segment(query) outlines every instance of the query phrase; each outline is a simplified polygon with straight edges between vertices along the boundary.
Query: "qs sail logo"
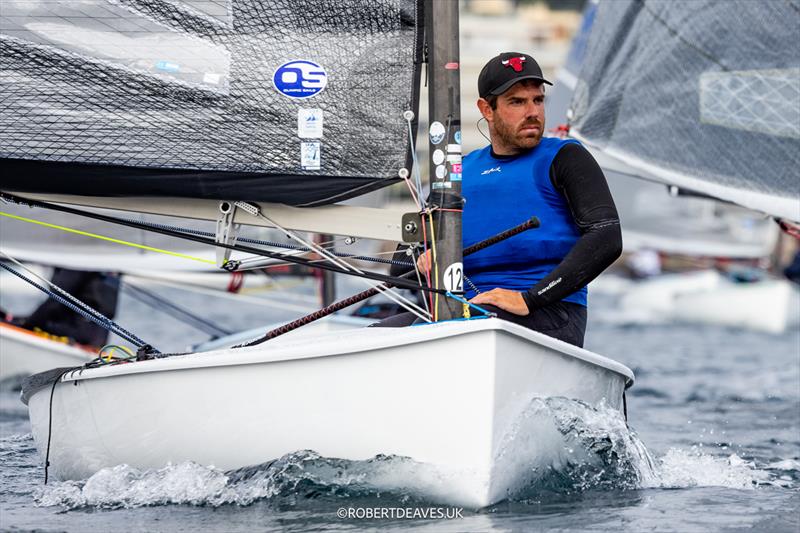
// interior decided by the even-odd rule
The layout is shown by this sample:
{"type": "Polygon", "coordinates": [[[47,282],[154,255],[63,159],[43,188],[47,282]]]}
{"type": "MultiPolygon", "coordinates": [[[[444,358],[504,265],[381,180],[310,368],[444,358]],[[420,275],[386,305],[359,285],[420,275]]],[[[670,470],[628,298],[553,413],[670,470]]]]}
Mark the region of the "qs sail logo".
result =
{"type": "Polygon", "coordinates": [[[328,78],[325,69],[320,65],[314,62],[306,60],[294,60],[283,64],[274,71],[273,82],[276,89],[287,97],[298,99],[309,98],[321,92],[327,85],[328,78]]]}

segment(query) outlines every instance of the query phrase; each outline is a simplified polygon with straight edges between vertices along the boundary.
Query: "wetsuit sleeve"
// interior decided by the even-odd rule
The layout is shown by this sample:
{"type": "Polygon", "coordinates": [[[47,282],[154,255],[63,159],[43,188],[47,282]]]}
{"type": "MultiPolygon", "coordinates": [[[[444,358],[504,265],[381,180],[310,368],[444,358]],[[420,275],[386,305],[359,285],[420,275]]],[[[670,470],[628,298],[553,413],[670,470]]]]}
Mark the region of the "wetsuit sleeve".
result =
{"type": "Polygon", "coordinates": [[[601,169],[589,152],[580,144],[568,144],[560,149],[551,166],[550,179],[556,189],[564,195],[581,236],[560,264],[547,276],[522,295],[531,313],[539,308],[559,301],[588,284],[616,260],[622,253],[622,242],[619,218],[608,185],[601,169]]]}

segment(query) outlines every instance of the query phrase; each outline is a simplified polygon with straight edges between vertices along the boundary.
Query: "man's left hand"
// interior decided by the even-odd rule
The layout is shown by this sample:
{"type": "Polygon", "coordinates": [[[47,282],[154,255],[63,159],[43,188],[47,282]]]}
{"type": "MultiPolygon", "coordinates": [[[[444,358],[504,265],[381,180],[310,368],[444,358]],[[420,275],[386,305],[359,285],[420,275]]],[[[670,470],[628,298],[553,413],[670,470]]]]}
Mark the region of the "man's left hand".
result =
{"type": "Polygon", "coordinates": [[[529,311],[527,305],[520,292],[498,288],[489,291],[481,293],[470,300],[471,303],[478,304],[490,304],[513,314],[524,316],[528,315],[529,311]]]}

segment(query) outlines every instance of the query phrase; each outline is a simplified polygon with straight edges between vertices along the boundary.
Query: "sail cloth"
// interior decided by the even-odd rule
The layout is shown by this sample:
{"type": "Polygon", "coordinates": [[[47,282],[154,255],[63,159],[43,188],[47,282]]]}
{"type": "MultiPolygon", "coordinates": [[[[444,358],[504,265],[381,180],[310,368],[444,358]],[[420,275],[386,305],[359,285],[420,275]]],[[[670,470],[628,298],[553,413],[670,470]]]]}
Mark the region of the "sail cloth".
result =
{"type": "Polygon", "coordinates": [[[800,220],[800,188],[798,184],[800,154],[800,1],[788,0],[779,2],[727,1],[619,0],[599,1],[571,105],[571,133],[636,174],[795,221],[800,220]]]}
{"type": "MultiPolygon", "coordinates": [[[[629,252],[646,249],[672,254],[740,258],[754,258],[767,257],[772,253],[780,231],[778,225],[761,213],[710,198],[687,195],[671,196],[665,184],[622,174],[604,166],[603,170],[614,200],[621,222],[624,248],[629,252]]],[[[545,104],[548,124],[554,125],[566,123],[566,117],[586,51],[586,47],[596,12],[597,3],[588,3],[585,9],[581,26],[575,35],[566,61],[557,75],[552,89],[548,88],[545,104]]],[[[597,159],[604,162],[603,154],[590,147],[597,159]]]]}
{"type": "Polygon", "coordinates": [[[300,206],[321,205],[352,197],[397,182],[399,168],[410,168],[409,134],[403,111],[417,111],[422,29],[421,0],[50,0],[43,2],[4,0],[0,29],[0,189],[10,191],[111,196],[158,196],[277,202],[300,206]]]}

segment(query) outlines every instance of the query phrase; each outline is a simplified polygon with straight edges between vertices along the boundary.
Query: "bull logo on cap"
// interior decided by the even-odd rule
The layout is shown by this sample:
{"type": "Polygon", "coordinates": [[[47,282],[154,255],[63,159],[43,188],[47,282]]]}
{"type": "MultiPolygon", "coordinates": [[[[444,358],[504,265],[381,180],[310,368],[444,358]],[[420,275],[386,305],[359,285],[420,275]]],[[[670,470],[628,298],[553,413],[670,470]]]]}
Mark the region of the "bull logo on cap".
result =
{"type": "Polygon", "coordinates": [[[523,64],[527,59],[523,56],[519,56],[517,57],[513,57],[502,61],[502,65],[508,67],[510,66],[516,72],[521,72],[523,69],[523,64]]]}

